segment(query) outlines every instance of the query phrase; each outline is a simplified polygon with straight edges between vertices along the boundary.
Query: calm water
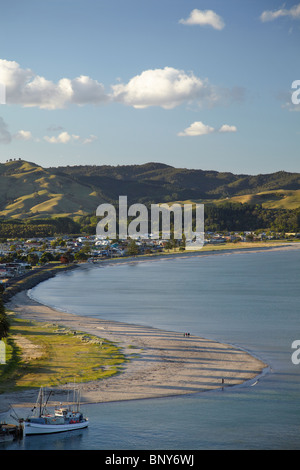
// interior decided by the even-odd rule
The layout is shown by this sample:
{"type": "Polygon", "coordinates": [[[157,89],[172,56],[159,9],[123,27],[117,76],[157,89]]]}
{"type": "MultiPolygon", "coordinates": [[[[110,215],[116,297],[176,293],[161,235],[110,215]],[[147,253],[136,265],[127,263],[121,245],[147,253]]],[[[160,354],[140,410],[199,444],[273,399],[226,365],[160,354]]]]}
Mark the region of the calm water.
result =
{"type": "Polygon", "coordinates": [[[40,302],[77,314],[152,326],[175,331],[189,331],[193,334],[237,345],[249,351],[267,363],[271,369],[254,385],[179,397],[90,405],[83,408],[90,419],[90,427],[86,430],[60,435],[28,437],[19,443],[14,443],[6,448],[23,449],[196,449],[300,449],[300,365],[294,365],[291,360],[291,343],[300,337],[299,306],[300,250],[274,252],[218,254],[107,265],[103,267],[89,267],[62,274],[39,285],[31,291],[31,295],[40,302]]]}

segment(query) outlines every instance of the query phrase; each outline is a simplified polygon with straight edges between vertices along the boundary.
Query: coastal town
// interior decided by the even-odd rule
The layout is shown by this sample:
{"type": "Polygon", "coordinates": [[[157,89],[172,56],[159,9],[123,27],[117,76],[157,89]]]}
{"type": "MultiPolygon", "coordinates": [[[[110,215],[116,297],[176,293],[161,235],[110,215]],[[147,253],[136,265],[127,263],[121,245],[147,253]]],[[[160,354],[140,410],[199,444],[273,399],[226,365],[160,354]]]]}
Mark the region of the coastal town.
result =
{"type": "MultiPolygon", "coordinates": [[[[185,248],[183,240],[177,240],[151,239],[151,234],[147,237],[140,237],[136,240],[130,239],[124,241],[99,238],[95,235],[82,235],[78,236],[62,235],[55,237],[32,238],[26,239],[14,239],[0,240],[0,284],[7,285],[12,279],[21,277],[33,269],[47,265],[68,264],[76,264],[82,262],[95,262],[107,259],[133,256],[152,255],[165,253],[184,252],[185,248]]],[[[242,247],[246,244],[257,242],[283,242],[290,241],[295,242],[300,240],[300,233],[257,232],[247,231],[227,233],[205,232],[204,245],[208,248],[220,245],[231,247],[233,243],[242,247]]]]}

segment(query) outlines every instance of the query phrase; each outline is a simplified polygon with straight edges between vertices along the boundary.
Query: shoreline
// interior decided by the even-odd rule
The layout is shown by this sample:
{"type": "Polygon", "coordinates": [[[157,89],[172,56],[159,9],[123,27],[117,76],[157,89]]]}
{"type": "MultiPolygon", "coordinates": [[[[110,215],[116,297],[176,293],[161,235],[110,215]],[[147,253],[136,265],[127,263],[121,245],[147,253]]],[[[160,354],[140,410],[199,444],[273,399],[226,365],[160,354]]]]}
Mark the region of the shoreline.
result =
{"type": "Polygon", "coordinates": [[[205,250],[189,251],[166,253],[159,253],[124,257],[103,259],[93,262],[82,262],[78,263],[46,265],[42,267],[39,267],[16,279],[16,282],[12,282],[2,295],[4,304],[8,303],[17,293],[29,290],[33,288],[42,282],[47,280],[63,272],[79,268],[95,265],[119,264],[137,262],[186,258],[193,257],[203,257],[203,256],[239,253],[258,253],[266,251],[276,251],[300,249],[300,242],[288,242],[278,244],[277,246],[272,244],[260,246],[245,246],[244,244],[234,247],[227,248],[222,245],[221,247],[215,246],[214,248],[205,250]]]}
{"type": "MultiPolygon", "coordinates": [[[[24,291],[17,294],[9,303],[8,307],[20,318],[36,321],[52,322],[56,324],[67,326],[69,329],[83,331],[107,339],[117,345],[129,360],[125,365],[122,372],[106,379],[77,384],[81,391],[81,404],[85,404],[177,396],[224,388],[230,386],[238,385],[255,378],[261,374],[267,365],[247,352],[231,345],[209,340],[191,335],[187,337],[182,333],[161,330],[156,328],[79,316],[50,308],[33,300],[24,291]]],[[[7,409],[9,404],[19,407],[31,406],[36,400],[37,390],[31,389],[27,391],[6,393],[0,395],[0,410],[7,409]]],[[[69,387],[65,385],[56,388],[62,390],[69,387]]]]}
{"type": "MultiPolygon", "coordinates": [[[[162,330],[155,328],[76,315],[42,305],[28,296],[28,290],[46,279],[42,276],[39,280],[37,275],[33,283],[28,288],[25,282],[22,290],[6,300],[6,307],[15,312],[16,316],[25,319],[64,325],[73,330],[86,332],[109,340],[116,344],[129,360],[122,372],[106,379],[79,384],[82,396],[82,404],[177,396],[224,388],[242,384],[260,376],[269,366],[246,351],[234,346],[194,336],[185,337],[183,333],[162,330]]],[[[215,250],[203,252],[176,253],[168,255],[159,255],[105,260],[103,264],[144,261],[181,257],[234,253],[290,249],[300,249],[299,245],[284,244],[280,246],[245,249],[215,250]]],[[[21,392],[4,393],[0,395],[0,413],[6,412],[10,405],[17,406],[31,406],[36,400],[37,389],[31,389],[21,392]]],[[[67,388],[67,385],[58,387],[59,390],[67,388]]],[[[61,267],[58,272],[66,271],[61,267]]],[[[83,267],[90,264],[84,262],[83,267]]]]}
{"type": "Polygon", "coordinates": [[[241,245],[236,247],[224,248],[224,244],[220,247],[216,246],[215,248],[205,250],[189,251],[166,253],[161,253],[115,258],[102,259],[93,263],[86,262],[81,265],[102,265],[119,263],[121,264],[125,263],[149,261],[187,258],[192,257],[200,257],[214,255],[223,255],[247,253],[257,253],[275,251],[296,250],[300,250],[300,242],[288,242],[279,245],[255,246],[245,246],[241,245]]]}

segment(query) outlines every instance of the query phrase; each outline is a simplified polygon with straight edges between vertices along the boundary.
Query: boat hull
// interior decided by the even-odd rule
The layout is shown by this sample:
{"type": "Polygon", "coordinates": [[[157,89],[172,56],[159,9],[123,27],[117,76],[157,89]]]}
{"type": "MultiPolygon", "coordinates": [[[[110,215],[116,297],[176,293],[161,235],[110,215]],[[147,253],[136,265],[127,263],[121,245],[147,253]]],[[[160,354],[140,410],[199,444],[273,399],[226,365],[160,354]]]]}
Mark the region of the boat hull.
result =
{"type": "Polygon", "coordinates": [[[88,420],[77,423],[61,424],[44,424],[28,422],[23,422],[23,436],[30,435],[47,434],[58,433],[80,429],[88,427],[88,420]]]}

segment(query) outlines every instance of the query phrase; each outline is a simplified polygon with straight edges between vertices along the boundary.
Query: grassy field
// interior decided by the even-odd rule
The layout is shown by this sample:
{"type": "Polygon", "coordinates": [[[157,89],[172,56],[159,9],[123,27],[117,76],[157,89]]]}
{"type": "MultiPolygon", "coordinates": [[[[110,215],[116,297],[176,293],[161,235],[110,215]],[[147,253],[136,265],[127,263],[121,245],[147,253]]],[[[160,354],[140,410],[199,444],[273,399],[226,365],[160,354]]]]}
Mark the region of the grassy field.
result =
{"type": "Polygon", "coordinates": [[[268,209],[295,209],[300,207],[300,190],[274,190],[272,191],[266,191],[254,194],[250,194],[241,196],[236,196],[225,200],[225,199],[219,201],[214,203],[235,202],[245,203],[252,204],[261,204],[263,208],[268,209]]]}
{"type": "Polygon", "coordinates": [[[52,174],[48,170],[29,162],[10,162],[5,165],[0,166],[0,216],[10,218],[17,218],[23,219],[27,217],[51,217],[65,215],[70,216],[93,212],[101,201],[93,189],[72,179],[52,174]],[[11,167],[9,176],[2,174],[11,167]]]}
{"type": "Polygon", "coordinates": [[[248,194],[237,196],[230,197],[225,199],[195,200],[177,201],[175,202],[182,203],[199,203],[209,204],[209,203],[218,205],[227,202],[231,203],[235,203],[260,204],[265,209],[297,209],[300,205],[300,190],[289,190],[279,189],[277,190],[265,191],[252,194],[248,194]]]}
{"type": "Polygon", "coordinates": [[[265,241],[243,242],[227,242],[223,244],[218,245],[208,244],[203,247],[201,251],[213,251],[238,249],[261,248],[267,248],[278,247],[283,245],[287,243],[300,243],[299,241],[291,240],[269,240],[265,241]]]}
{"type": "MultiPolygon", "coordinates": [[[[300,240],[294,240],[268,240],[264,241],[244,242],[226,242],[218,244],[207,244],[201,249],[196,251],[200,252],[198,253],[205,252],[228,250],[234,250],[245,249],[254,248],[252,249],[259,248],[274,248],[282,246],[288,243],[300,244],[300,240]]],[[[162,255],[173,254],[175,253],[180,254],[189,253],[185,251],[180,252],[178,248],[175,249],[171,249],[157,255],[151,255],[156,256],[162,255]]],[[[148,254],[143,256],[149,256],[148,254]]]]}
{"type": "Polygon", "coordinates": [[[66,328],[53,324],[42,322],[32,322],[16,318],[11,314],[12,321],[10,334],[6,341],[6,364],[0,364],[0,393],[14,391],[20,391],[24,388],[46,386],[59,386],[76,380],[77,383],[103,379],[117,373],[121,370],[126,358],[114,344],[106,340],[81,332],[73,332],[66,328]]]}

